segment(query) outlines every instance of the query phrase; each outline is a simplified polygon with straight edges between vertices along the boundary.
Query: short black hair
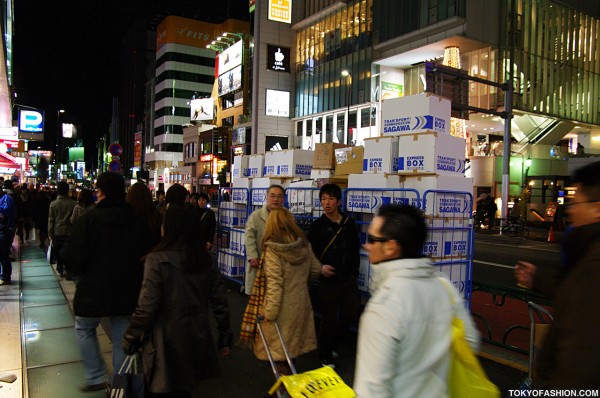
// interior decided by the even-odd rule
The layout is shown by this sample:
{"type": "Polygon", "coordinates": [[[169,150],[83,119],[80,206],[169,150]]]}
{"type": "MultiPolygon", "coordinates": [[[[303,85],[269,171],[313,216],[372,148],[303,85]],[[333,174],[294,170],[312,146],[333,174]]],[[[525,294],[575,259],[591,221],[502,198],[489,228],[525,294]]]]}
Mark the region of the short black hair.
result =
{"type": "Polygon", "coordinates": [[[167,190],[165,198],[165,202],[168,204],[177,203],[181,204],[185,203],[186,198],[189,193],[186,188],[179,184],[174,184],[167,190]]]}
{"type": "Polygon", "coordinates": [[[207,193],[206,193],[203,192],[196,195],[197,196],[197,200],[203,199],[207,201],[208,203],[210,200],[210,199],[207,193]]]}
{"type": "Polygon", "coordinates": [[[427,227],[422,212],[413,206],[402,204],[398,205],[385,205],[380,208],[377,215],[383,218],[383,223],[379,232],[384,238],[396,241],[402,248],[402,258],[418,258],[422,257],[421,251],[427,236],[427,227]]]}
{"type": "Polygon", "coordinates": [[[592,201],[600,201],[600,161],[586,165],[574,171],[572,180],[574,184],[579,184],[582,192],[592,201]]]}
{"type": "Polygon", "coordinates": [[[125,182],[123,176],[117,173],[113,172],[104,172],[99,176],[96,184],[97,188],[101,190],[104,196],[107,198],[123,199],[125,196],[125,182]]]}
{"type": "Polygon", "coordinates": [[[69,190],[69,185],[68,183],[64,181],[60,181],[57,186],[57,191],[58,195],[64,196],[68,194],[69,190]]]}
{"type": "Polygon", "coordinates": [[[319,192],[319,199],[321,199],[324,193],[325,194],[334,197],[340,201],[342,200],[342,193],[341,189],[338,185],[331,183],[329,183],[322,186],[319,192]]]}
{"type": "Polygon", "coordinates": [[[281,190],[282,193],[285,194],[285,190],[282,186],[277,184],[273,184],[267,189],[267,193],[268,193],[272,190],[270,189],[277,189],[281,190]]]}

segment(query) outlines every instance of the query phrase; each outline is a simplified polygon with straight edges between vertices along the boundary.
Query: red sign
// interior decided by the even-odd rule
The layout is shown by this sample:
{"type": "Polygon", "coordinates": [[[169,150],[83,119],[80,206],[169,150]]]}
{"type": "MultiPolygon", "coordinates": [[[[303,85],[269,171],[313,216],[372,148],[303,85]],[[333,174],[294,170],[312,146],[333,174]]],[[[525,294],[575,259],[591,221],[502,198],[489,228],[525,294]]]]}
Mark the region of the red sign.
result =
{"type": "Polygon", "coordinates": [[[19,141],[17,140],[12,140],[0,139],[0,143],[4,143],[7,147],[9,149],[19,149],[19,141]]]}
{"type": "Polygon", "coordinates": [[[122,146],[121,145],[117,143],[114,143],[109,146],[108,151],[111,155],[115,156],[119,156],[122,154],[123,150],[122,146]]]}
{"type": "Polygon", "coordinates": [[[134,167],[139,167],[141,166],[141,162],[142,140],[142,133],[137,131],[134,135],[134,167]]]}
{"type": "Polygon", "coordinates": [[[214,156],[213,154],[205,154],[200,156],[200,161],[207,162],[209,162],[213,160],[214,156]]]}

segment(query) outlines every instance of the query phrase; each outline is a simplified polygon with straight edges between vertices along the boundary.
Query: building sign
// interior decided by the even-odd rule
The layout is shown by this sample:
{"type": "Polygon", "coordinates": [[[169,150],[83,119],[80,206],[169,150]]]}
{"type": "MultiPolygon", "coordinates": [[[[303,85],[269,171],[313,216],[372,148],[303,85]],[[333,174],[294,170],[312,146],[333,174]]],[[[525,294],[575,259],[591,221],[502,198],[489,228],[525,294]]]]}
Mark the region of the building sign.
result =
{"type": "Polygon", "coordinates": [[[283,117],[289,117],[290,99],[290,92],[286,91],[283,91],[267,89],[266,92],[266,115],[272,116],[283,117]]]}
{"type": "Polygon", "coordinates": [[[21,141],[17,140],[11,140],[1,139],[0,137],[0,144],[5,144],[7,149],[11,149],[19,151],[19,150],[21,147],[20,145],[21,141]]]}
{"type": "Polygon", "coordinates": [[[191,46],[199,48],[205,48],[213,39],[212,33],[215,28],[215,24],[174,16],[167,16],[159,25],[156,31],[157,49],[168,43],[173,43],[191,46]]]}
{"type": "Polygon", "coordinates": [[[0,127],[0,138],[4,139],[13,140],[18,140],[19,136],[18,127],[3,127],[5,128],[0,127]]]}
{"type": "Polygon", "coordinates": [[[62,131],[62,137],[65,138],[76,138],[77,136],[77,130],[75,125],[67,123],[63,123],[62,125],[61,123],[62,131]]]}
{"type": "Polygon", "coordinates": [[[141,167],[141,162],[142,140],[142,132],[140,131],[141,132],[136,132],[134,135],[134,162],[133,167],[141,167]]]}
{"type": "Polygon", "coordinates": [[[386,82],[382,81],[381,86],[382,100],[393,98],[402,97],[403,95],[403,85],[394,83],[386,82]]]}
{"type": "Polygon", "coordinates": [[[239,127],[241,128],[233,129],[232,132],[232,145],[246,144],[246,127],[239,127]]]}
{"type": "Polygon", "coordinates": [[[291,16],[292,0],[269,0],[268,13],[268,19],[271,20],[291,24],[291,16]]]}
{"type": "Polygon", "coordinates": [[[218,74],[221,75],[229,71],[238,66],[242,65],[243,57],[243,40],[240,40],[222,52],[218,57],[218,74]]]}
{"type": "Polygon", "coordinates": [[[205,154],[200,156],[200,161],[205,162],[211,162],[213,160],[214,156],[213,154],[205,154]]]}
{"type": "Polygon", "coordinates": [[[267,69],[280,72],[290,72],[290,48],[286,47],[267,45],[267,69]]]}
{"type": "Polygon", "coordinates": [[[288,149],[288,137],[282,136],[266,136],[265,139],[265,152],[268,151],[277,151],[281,150],[288,149]]]}
{"type": "Polygon", "coordinates": [[[76,162],[76,179],[79,180],[83,180],[85,176],[85,162],[76,162]]]}
{"type": "Polygon", "coordinates": [[[214,119],[214,99],[210,98],[205,98],[201,99],[195,99],[191,101],[191,116],[190,114],[191,121],[205,121],[214,119]]]}
{"type": "Polygon", "coordinates": [[[218,81],[218,95],[221,96],[237,90],[241,88],[242,84],[242,67],[241,65],[226,73],[219,76],[218,81]]]}
{"type": "Polygon", "coordinates": [[[44,131],[44,112],[40,110],[19,108],[19,131],[24,132],[35,133],[39,133],[44,131]]]}

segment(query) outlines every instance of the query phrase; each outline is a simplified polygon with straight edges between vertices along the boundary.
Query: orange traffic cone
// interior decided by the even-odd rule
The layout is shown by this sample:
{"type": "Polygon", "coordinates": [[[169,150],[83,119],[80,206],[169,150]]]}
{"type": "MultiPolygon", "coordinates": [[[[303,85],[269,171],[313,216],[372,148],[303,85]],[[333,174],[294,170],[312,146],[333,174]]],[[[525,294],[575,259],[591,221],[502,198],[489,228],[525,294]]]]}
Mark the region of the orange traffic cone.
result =
{"type": "Polygon", "coordinates": [[[555,242],[553,226],[551,224],[548,234],[547,242],[555,242]]]}

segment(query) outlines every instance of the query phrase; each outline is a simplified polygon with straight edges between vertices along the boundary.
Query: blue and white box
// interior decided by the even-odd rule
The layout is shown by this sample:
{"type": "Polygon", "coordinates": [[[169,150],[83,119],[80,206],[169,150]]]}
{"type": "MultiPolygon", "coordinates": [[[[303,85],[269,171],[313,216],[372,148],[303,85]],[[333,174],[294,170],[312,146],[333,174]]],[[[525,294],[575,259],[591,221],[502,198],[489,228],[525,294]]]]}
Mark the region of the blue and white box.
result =
{"type": "Polygon", "coordinates": [[[287,177],[294,177],[304,179],[309,179],[313,165],[314,152],[312,150],[290,149],[289,150],[271,151],[265,153],[264,168],[264,176],[287,177]]]}
{"type": "Polygon", "coordinates": [[[234,157],[233,169],[232,170],[232,178],[244,178],[249,177],[250,173],[249,164],[249,156],[245,155],[239,155],[234,157]]]}
{"type": "Polygon", "coordinates": [[[387,136],[389,137],[381,137],[369,138],[364,140],[364,148],[363,173],[398,173],[398,137],[387,136]]]}
{"type": "Polygon", "coordinates": [[[255,178],[259,177],[263,177],[264,161],[264,154],[257,154],[255,155],[250,155],[248,164],[249,170],[249,177],[255,178]]]}
{"type": "Polygon", "coordinates": [[[428,131],[434,131],[444,134],[450,134],[450,125],[451,103],[448,99],[429,93],[425,93],[410,96],[387,99],[382,102],[382,136],[393,136],[428,131]]]}
{"type": "Polygon", "coordinates": [[[346,192],[346,209],[348,212],[365,213],[376,213],[381,206],[388,204],[408,204],[418,207],[418,203],[417,194],[413,191],[408,191],[401,189],[353,189],[349,188],[346,192]]]}
{"type": "Polygon", "coordinates": [[[400,136],[398,137],[398,160],[397,165],[399,174],[412,173],[434,173],[442,175],[464,175],[466,159],[465,153],[466,147],[466,142],[464,139],[434,132],[427,132],[400,136]]]}

